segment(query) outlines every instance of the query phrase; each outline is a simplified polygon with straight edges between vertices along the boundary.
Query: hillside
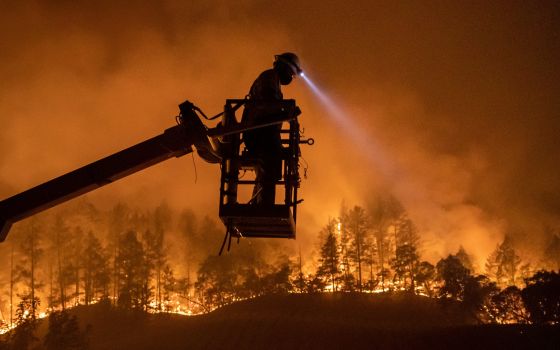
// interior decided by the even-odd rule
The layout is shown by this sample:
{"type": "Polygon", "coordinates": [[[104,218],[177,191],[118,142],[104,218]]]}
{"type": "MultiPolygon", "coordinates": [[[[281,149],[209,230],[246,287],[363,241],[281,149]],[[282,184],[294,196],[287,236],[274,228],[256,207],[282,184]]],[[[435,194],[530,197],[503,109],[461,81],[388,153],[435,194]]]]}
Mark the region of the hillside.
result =
{"type": "MultiPolygon", "coordinates": [[[[207,315],[188,317],[173,315],[137,315],[99,306],[81,307],[74,310],[83,326],[90,324],[89,338],[92,349],[235,349],[340,348],[396,349],[427,348],[450,349],[551,348],[560,341],[559,328],[541,328],[526,326],[478,326],[455,305],[445,311],[432,299],[402,295],[323,294],[305,295],[293,294],[270,296],[239,302],[222,308],[207,315]]],[[[46,329],[43,324],[40,334],[46,329]]]]}

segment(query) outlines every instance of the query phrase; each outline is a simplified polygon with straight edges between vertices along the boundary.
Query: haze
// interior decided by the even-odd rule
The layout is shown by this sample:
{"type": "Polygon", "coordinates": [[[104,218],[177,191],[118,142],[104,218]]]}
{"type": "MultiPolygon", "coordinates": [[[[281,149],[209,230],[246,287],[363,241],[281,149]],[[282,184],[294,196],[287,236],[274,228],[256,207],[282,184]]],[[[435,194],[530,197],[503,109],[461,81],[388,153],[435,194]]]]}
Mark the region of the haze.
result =
{"type": "MultiPolygon", "coordinates": [[[[341,202],[366,206],[378,193],[392,192],[404,205],[418,226],[424,242],[424,255],[434,261],[462,245],[483,260],[507,232],[529,251],[541,247],[546,239],[545,232],[560,228],[560,73],[560,5],[553,1],[519,2],[415,2],[408,5],[360,1],[345,5],[332,1],[243,1],[202,1],[192,4],[181,1],[140,2],[116,4],[112,1],[49,1],[4,2],[0,3],[0,198],[5,198],[78,167],[156,135],[173,125],[178,103],[189,98],[209,114],[220,112],[226,98],[243,98],[257,74],[271,66],[273,55],[290,50],[299,54],[305,71],[340,107],[348,119],[367,132],[376,153],[389,162],[367,156],[370,152],[341,132],[323,106],[299,80],[284,89],[285,98],[295,98],[303,112],[301,120],[307,136],[316,138],[316,146],[302,148],[309,167],[307,180],[302,183],[303,205],[299,216],[297,244],[306,247],[329,218],[337,215],[341,202]]],[[[195,157],[198,181],[190,155],[154,167],[89,195],[91,201],[108,207],[120,200],[148,206],[165,201],[178,210],[186,207],[217,217],[219,170],[195,157]]]]}

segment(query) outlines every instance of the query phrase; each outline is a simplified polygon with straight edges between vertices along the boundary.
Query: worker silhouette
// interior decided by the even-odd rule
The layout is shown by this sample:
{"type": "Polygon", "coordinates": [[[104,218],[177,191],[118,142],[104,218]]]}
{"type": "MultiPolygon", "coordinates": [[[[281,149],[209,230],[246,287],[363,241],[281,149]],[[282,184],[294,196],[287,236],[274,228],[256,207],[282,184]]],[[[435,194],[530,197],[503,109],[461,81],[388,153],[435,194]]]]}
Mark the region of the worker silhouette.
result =
{"type": "MultiPolygon", "coordinates": [[[[275,183],[282,178],[282,161],[281,124],[278,124],[245,132],[243,138],[248,153],[260,161],[260,166],[256,166],[256,181],[251,202],[260,206],[273,206],[275,202],[275,183]]],[[[283,100],[281,85],[289,85],[294,77],[302,73],[297,55],[289,52],[275,56],[273,68],[262,72],[252,85],[248,96],[249,100],[244,110],[242,120],[251,124],[265,122],[271,114],[264,112],[268,103],[283,100]]]]}

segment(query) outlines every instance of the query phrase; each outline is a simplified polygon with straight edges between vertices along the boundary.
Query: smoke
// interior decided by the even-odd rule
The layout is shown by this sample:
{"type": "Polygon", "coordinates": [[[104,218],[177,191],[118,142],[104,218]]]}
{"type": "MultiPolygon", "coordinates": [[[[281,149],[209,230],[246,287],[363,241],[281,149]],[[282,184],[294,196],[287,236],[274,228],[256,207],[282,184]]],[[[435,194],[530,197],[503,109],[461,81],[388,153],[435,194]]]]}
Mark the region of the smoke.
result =
{"type": "MultiPolygon", "coordinates": [[[[106,1],[89,2],[41,1],[1,5],[0,78],[0,194],[5,197],[158,134],[173,125],[178,103],[188,98],[209,113],[220,111],[225,98],[243,97],[257,74],[270,66],[274,54],[293,50],[301,56],[305,72],[332,98],[357,128],[365,133],[393,169],[388,173],[369,159],[367,145],[357,145],[325,116],[327,112],[299,80],[284,89],[284,96],[298,99],[307,136],[316,138],[316,146],[302,148],[310,169],[301,191],[305,201],[301,208],[297,245],[308,251],[320,227],[331,217],[336,216],[342,199],[349,203],[366,203],[376,192],[391,191],[401,200],[423,234],[426,258],[437,259],[463,245],[482,261],[506,232],[514,231],[518,241],[528,248],[538,248],[546,238],[542,234],[542,226],[559,226],[560,199],[559,118],[559,74],[556,64],[560,59],[558,28],[560,13],[556,4],[445,4],[438,6],[372,4],[366,1],[340,7],[336,2],[284,2],[277,4],[255,0],[230,3],[223,1],[184,2],[180,1],[140,2],[134,6],[106,1]]],[[[91,194],[93,201],[111,206],[119,197],[152,206],[164,200],[177,210],[187,206],[216,217],[219,169],[196,159],[197,183],[190,155],[156,166],[91,194]]]]}

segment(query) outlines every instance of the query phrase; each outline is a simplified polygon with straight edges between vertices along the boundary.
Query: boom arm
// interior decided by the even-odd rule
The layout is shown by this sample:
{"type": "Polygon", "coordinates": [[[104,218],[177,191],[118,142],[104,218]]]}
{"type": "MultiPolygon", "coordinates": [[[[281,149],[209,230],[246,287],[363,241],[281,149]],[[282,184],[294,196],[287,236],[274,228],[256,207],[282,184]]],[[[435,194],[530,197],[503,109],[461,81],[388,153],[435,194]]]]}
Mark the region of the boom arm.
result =
{"type": "Polygon", "coordinates": [[[167,130],[162,134],[90,164],[23,192],[0,202],[0,241],[4,241],[12,224],[18,221],[110,183],[173,157],[179,157],[192,152],[192,144],[186,136],[183,125],[178,125],[167,130]]]}
{"type": "Polygon", "coordinates": [[[179,120],[179,125],[167,129],[162,134],[54,179],[4,200],[0,202],[0,242],[4,241],[13,223],[28,217],[137,172],[173,157],[180,157],[193,151],[193,144],[204,161],[217,164],[221,159],[208,137],[219,137],[233,132],[237,133],[256,128],[279,123],[295,118],[299,112],[293,100],[288,100],[288,110],[282,109],[283,113],[274,117],[261,125],[250,125],[236,124],[227,129],[217,128],[208,130],[200,120],[195,111],[198,110],[193,104],[187,101],[180,105],[181,114],[179,120]]]}

